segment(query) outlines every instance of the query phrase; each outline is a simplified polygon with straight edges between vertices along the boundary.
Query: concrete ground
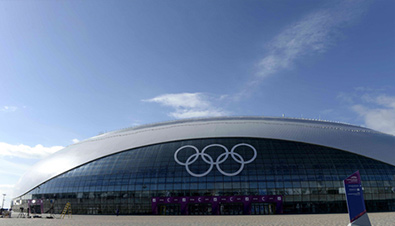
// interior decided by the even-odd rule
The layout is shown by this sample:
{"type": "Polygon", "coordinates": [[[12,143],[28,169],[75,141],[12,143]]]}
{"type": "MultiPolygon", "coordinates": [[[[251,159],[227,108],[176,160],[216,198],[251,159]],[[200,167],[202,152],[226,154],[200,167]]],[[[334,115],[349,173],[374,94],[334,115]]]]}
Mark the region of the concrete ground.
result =
{"type": "MultiPolygon", "coordinates": [[[[246,225],[268,225],[279,226],[292,225],[315,226],[319,225],[326,226],[343,225],[345,226],[349,223],[348,214],[320,214],[318,215],[279,215],[229,216],[117,216],[103,216],[81,215],[74,215],[70,218],[66,217],[63,219],[54,219],[36,218],[32,219],[22,218],[15,218],[18,216],[13,216],[13,218],[0,218],[0,226],[6,226],[80,226],[128,226],[133,225],[150,226],[163,225],[174,226],[197,225],[233,225],[237,226],[246,225]]],[[[373,226],[395,226],[395,212],[389,212],[387,213],[369,213],[369,218],[373,226]]]]}

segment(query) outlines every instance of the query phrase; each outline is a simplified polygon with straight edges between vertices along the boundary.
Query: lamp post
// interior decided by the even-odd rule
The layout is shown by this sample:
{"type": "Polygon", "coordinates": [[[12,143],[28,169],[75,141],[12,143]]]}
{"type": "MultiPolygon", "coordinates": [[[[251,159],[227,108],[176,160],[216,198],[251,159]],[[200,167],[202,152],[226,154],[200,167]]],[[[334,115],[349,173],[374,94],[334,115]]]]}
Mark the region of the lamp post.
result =
{"type": "Polygon", "coordinates": [[[6,194],[3,194],[3,199],[1,209],[3,209],[4,205],[5,198],[6,194]]]}

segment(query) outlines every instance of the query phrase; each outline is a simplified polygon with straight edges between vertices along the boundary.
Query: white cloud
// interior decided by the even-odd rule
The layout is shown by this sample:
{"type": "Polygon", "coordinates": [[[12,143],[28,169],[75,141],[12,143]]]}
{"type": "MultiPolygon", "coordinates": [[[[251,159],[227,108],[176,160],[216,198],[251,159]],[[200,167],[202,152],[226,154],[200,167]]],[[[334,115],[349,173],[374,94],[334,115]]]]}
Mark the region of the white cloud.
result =
{"type": "Polygon", "coordinates": [[[3,184],[0,184],[0,194],[7,194],[5,205],[6,209],[10,206],[10,202],[13,197],[13,184],[17,182],[17,179],[21,177],[30,167],[42,158],[54,153],[64,147],[60,146],[45,147],[41,144],[32,147],[27,145],[20,144],[16,145],[0,142],[0,182],[3,184]]]}
{"type": "Polygon", "coordinates": [[[133,127],[140,126],[142,123],[142,121],[140,120],[133,119],[131,123],[131,124],[133,127]]]}
{"type": "Polygon", "coordinates": [[[347,104],[352,104],[354,103],[354,99],[358,96],[355,96],[355,94],[352,94],[344,92],[340,92],[339,94],[338,92],[337,99],[338,99],[342,102],[346,103],[347,104]]]}
{"type": "Polygon", "coordinates": [[[170,113],[170,116],[180,119],[187,118],[206,117],[224,116],[225,114],[224,112],[212,109],[210,110],[202,110],[192,109],[188,110],[184,109],[179,109],[174,112],[170,113]]]}
{"type": "Polygon", "coordinates": [[[274,38],[268,46],[268,55],[258,62],[258,70],[256,74],[258,78],[264,78],[281,70],[291,68],[295,61],[306,55],[312,55],[325,52],[331,45],[333,45],[340,33],[339,29],[357,18],[364,10],[365,6],[360,1],[356,2],[352,1],[343,1],[338,5],[332,6],[332,7],[314,12],[306,16],[299,21],[291,25],[274,38]]]}
{"type": "Polygon", "coordinates": [[[166,94],[158,96],[148,100],[146,101],[159,103],[163,105],[172,107],[177,108],[203,108],[208,107],[209,103],[204,98],[203,94],[199,93],[179,93],[177,94],[166,94]]]}
{"type": "Polygon", "coordinates": [[[374,96],[366,94],[361,97],[363,103],[359,104],[355,104],[352,106],[352,110],[357,113],[361,118],[362,116],[367,127],[383,132],[395,135],[395,96],[390,96],[384,95],[374,96]]]}
{"type": "Polygon", "coordinates": [[[72,142],[75,143],[81,142],[79,140],[75,138],[76,139],[72,139],[72,142]]]}
{"type": "Polygon", "coordinates": [[[15,112],[18,108],[15,106],[4,106],[0,108],[0,112],[15,112]]]}
{"type": "Polygon", "coordinates": [[[292,69],[297,62],[302,60],[305,56],[314,56],[325,52],[342,36],[341,29],[347,25],[351,24],[359,18],[367,8],[368,2],[362,1],[351,1],[338,1],[338,4],[332,4],[333,1],[327,4],[331,4],[324,9],[317,10],[303,17],[298,21],[290,25],[277,35],[273,39],[267,46],[265,56],[257,62],[255,75],[241,89],[241,91],[233,95],[233,99],[237,101],[245,97],[250,96],[253,91],[257,89],[258,85],[266,78],[282,71],[292,69]]]}
{"type": "MultiPolygon", "coordinates": [[[[214,99],[204,94],[200,93],[180,93],[176,94],[165,94],[143,101],[150,102],[158,103],[165,106],[174,108],[173,112],[169,113],[169,116],[179,119],[188,118],[198,117],[221,116],[227,115],[228,113],[221,109],[216,107],[211,106],[214,99]]],[[[223,100],[223,97],[220,97],[219,100],[223,100]]]]}
{"type": "Polygon", "coordinates": [[[13,190],[14,186],[14,185],[17,181],[31,166],[33,164],[39,160],[30,159],[25,161],[21,159],[12,158],[12,161],[9,161],[3,158],[0,158],[0,194],[6,194],[6,199],[4,205],[5,208],[8,208],[10,206],[10,202],[12,198],[14,198],[13,190]]]}
{"type": "MultiPolygon", "coordinates": [[[[15,176],[19,177],[22,176],[31,165],[29,164],[17,163],[15,160],[11,161],[5,160],[7,159],[0,158],[0,166],[1,164],[0,172],[1,176],[7,175],[11,176],[15,176]]],[[[34,161],[29,161],[29,163],[32,162],[36,162],[34,161]]],[[[0,180],[2,182],[4,182],[4,180],[0,180]]]]}
{"type": "Polygon", "coordinates": [[[39,144],[33,147],[26,145],[21,144],[15,145],[2,142],[0,142],[0,157],[7,156],[13,157],[28,158],[42,158],[54,153],[65,147],[60,146],[44,147],[43,145],[39,144]]]}
{"type": "Polygon", "coordinates": [[[376,103],[380,105],[385,107],[392,108],[395,110],[395,95],[394,97],[383,95],[376,97],[376,103]]]}

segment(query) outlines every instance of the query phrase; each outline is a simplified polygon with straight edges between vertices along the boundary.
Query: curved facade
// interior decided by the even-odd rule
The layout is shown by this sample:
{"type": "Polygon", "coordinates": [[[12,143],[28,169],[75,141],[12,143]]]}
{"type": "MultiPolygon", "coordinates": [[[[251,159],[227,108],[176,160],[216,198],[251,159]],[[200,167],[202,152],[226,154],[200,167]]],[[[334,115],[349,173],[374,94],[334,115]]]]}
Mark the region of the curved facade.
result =
{"type": "Polygon", "coordinates": [[[342,124],[318,121],[278,118],[217,118],[193,120],[185,120],[144,126],[107,133],[70,146],[33,166],[16,187],[18,195],[13,204],[24,206],[29,199],[43,199],[47,209],[51,199],[54,201],[55,211],[60,212],[68,201],[73,207],[73,213],[90,214],[111,214],[118,209],[121,214],[242,214],[347,212],[342,180],[359,169],[361,174],[366,203],[368,211],[395,211],[395,137],[365,128],[342,124]]]}

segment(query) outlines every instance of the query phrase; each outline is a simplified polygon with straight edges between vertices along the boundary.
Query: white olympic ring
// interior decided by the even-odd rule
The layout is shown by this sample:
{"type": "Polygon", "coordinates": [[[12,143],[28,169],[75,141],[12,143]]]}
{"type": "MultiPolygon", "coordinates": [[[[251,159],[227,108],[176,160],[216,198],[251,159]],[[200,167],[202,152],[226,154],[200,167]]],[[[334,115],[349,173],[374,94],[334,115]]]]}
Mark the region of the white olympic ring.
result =
{"type": "Polygon", "coordinates": [[[200,152],[195,146],[191,145],[186,145],[178,148],[174,154],[174,158],[177,163],[184,166],[189,174],[195,177],[201,177],[205,176],[210,173],[214,165],[215,165],[219,172],[226,176],[234,176],[239,174],[243,169],[245,164],[248,164],[255,160],[257,153],[256,149],[252,145],[244,143],[239,143],[241,144],[234,145],[230,152],[224,145],[218,144],[212,144],[207,146],[200,152]],[[229,155],[233,158],[233,160],[242,165],[240,167],[236,172],[232,173],[227,173],[221,169],[220,165],[228,159],[229,155]],[[189,168],[190,165],[197,161],[200,156],[203,161],[210,165],[209,168],[206,172],[199,174],[193,173],[189,168]],[[249,147],[253,150],[254,154],[252,158],[248,161],[244,161],[243,157],[239,154],[235,152],[235,149],[240,146],[245,146],[249,147]],[[179,161],[177,155],[181,150],[186,148],[192,148],[196,153],[187,158],[186,162],[179,161]],[[216,161],[214,162],[211,156],[204,151],[211,147],[219,147],[225,150],[225,152],[221,154],[217,157],[216,161]]]}

